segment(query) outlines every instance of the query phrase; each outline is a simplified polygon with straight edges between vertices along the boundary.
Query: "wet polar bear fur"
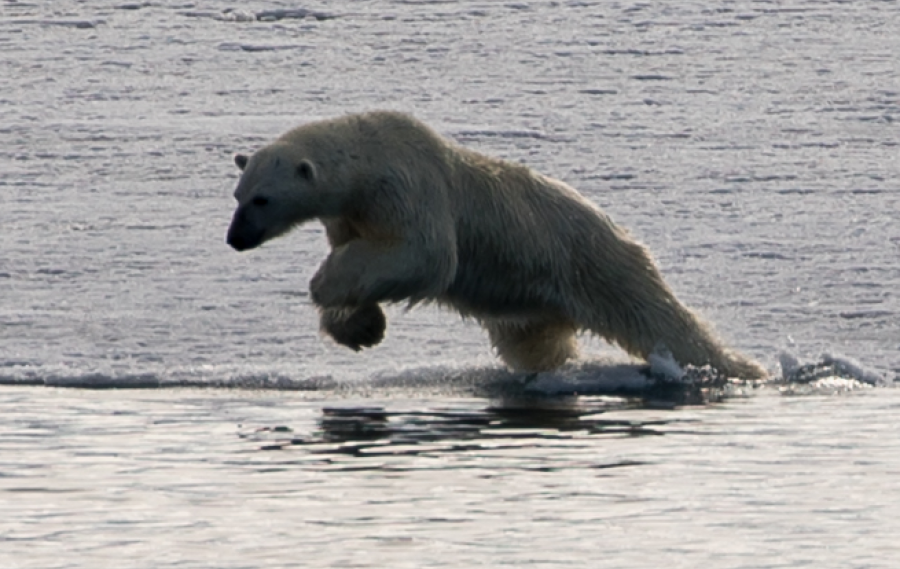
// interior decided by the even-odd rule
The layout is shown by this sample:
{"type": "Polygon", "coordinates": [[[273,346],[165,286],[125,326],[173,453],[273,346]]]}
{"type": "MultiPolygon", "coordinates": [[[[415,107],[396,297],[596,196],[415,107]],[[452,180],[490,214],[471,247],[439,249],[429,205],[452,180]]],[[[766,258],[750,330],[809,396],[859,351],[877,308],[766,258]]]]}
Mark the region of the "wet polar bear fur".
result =
{"type": "Polygon", "coordinates": [[[236,155],[235,162],[243,172],[234,195],[238,203],[226,241],[238,251],[254,248],[313,218],[322,221],[332,250],[310,282],[311,298],[320,311],[321,330],[354,350],[381,342],[387,323],[380,302],[437,302],[481,323],[500,357],[514,370],[542,371],[554,369],[577,355],[576,333],[589,330],[644,360],[657,348],[667,348],[679,364],[711,365],[731,377],[762,378],[767,374],[759,364],[724,347],[696,314],[680,303],[662,278],[648,250],[574,189],[521,165],[488,157],[454,144],[409,115],[393,112],[373,112],[310,123],[296,128],[250,156],[236,155]]]}

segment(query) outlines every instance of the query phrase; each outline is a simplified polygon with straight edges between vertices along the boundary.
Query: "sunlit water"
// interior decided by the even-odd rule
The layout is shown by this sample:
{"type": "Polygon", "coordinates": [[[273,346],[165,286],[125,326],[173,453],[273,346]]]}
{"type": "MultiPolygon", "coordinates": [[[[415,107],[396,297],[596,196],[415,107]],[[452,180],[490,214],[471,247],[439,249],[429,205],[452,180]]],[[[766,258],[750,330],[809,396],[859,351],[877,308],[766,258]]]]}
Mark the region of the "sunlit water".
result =
{"type": "Polygon", "coordinates": [[[619,409],[609,401],[584,400],[582,408],[519,412],[487,409],[484,400],[395,394],[341,401],[299,393],[176,390],[110,391],[7,389],[0,391],[2,442],[0,564],[4,567],[470,567],[474,566],[601,567],[895,567],[900,551],[897,540],[900,398],[895,390],[871,390],[846,396],[786,397],[769,392],[717,406],[666,411],[619,409]],[[355,408],[343,415],[329,408],[339,404],[355,408]]]}
{"type": "Polygon", "coordinates": [[[0,567],[763,567],[894,567],[900,558],[898,392],[892,386],[900,370],[900,225],[900,130],[900,6],[895,2],[335,2],[309,3],[5,2],[0,9],[0,441],[0,567]],[[321,339],[306,284],[327,250],[322,229],[312,224],[249,254],[237,254],[223,244],[237,175],[232,153],[251,151],[300,122],[374,108],[407,110],[466,146],[531,166],[576,186],[650,247],[678,296],[705,315],[729,343],[763,362],[777,381],[766,387],[719,385],[680,399],[648,390],[647,371],[598,341],[585,339],[584,361],[526,384],[496,363],[478,326],[434,309],[390,310],[389,338],[378,348],[357,355],[321,339]]]}

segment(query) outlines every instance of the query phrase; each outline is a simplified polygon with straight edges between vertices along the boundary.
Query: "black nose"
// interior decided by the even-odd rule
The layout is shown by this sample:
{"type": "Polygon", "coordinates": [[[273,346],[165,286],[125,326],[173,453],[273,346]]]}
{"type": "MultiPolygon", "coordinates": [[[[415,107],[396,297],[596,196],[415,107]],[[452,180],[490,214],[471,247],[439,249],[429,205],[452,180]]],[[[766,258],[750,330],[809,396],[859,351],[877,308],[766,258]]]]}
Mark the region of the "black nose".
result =
{"type": "Polygon", "coordinates": [[[246,213],[244,208],[238,208],[235,212],[228,230],[226,239],[226,243],[237,251],[243,251],[254,246],[253,240],[250,237],[251,231],[246,219],[246,213]]]}
{"type": "Polygon", "coordinates": [[[237,251],[242,251],[247,250],[248,246],[245,240],[239,235],[238,235],[233,231],[229,231],[225,242],[237,251]]]}
{"type": "Polygon", "coordinates": [[[243,219],[239,214],[232,223],[228,231],[226,239],[226,243],[237,251],[243,251],[257,247],[263,242],[264,231],[261,230],[247,223],[243,219]]]}

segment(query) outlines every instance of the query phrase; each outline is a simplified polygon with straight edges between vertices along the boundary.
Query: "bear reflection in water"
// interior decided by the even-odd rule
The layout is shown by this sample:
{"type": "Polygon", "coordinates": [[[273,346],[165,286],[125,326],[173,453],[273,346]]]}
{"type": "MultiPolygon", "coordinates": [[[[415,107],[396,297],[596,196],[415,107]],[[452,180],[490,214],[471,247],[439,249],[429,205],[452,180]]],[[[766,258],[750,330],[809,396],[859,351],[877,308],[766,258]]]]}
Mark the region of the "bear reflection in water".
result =
{"type": "MultiPolygon", "coordinates": [[[[648,383],[640,389],[595,390],[605,395],[587,394],[548,395],[530,390],[528,384],[511,378],[479,383],[479,390],[471,394],[489,398],[494,403],[486,408],[407,408],[375,406],[324,407],[313,432],[297,433],[288,426],[249,428],[240,433],[240,437],[264,451],[293,450],[306,454],[303,464],[320,462],[323,467],[333,468],[347,457],[376,459],[372,466],[361,466],[354,462],[349,468],[380,468],[378,459],[466,452],[476,453],[538,448],[548,449],[562,444],[569,449],[582,445],[591,449],[597,437],[661,436],[676,430],[683,433],[696,420],[667,412],[676,406],[702,404],[721,399],[731,381],[710,373],[709,368],[688,369],[682,379],[658,377],[647,372],[648,383]],[[609,412],[627,410],[629,414],[612,417],[609,412]]],[[[388,385],[367,387],[382,390],[388,395],[418,390],[407,381],[395,382],[393,391],[388,385]]],[[[557,464],[551,458],[543,468],[569,468],[573,463],[564,461],[557,464]]],[[[628,465],[589,462],[581,465],[592,469],[628,465]]]]}
{"type": "MultiPolygon", "coordinates": [[[[493,407],[483,410],[438,409],[421,411],[393,411],[378,407],[325,408],[318,422],[319,431],[306,435],[295,435],[289,427],[265,427],[242,433],[241,437],[264,451],[299,451],[307,456],[300,464],[331,469],[379,469],[398,465],[395,461],[421,456],[428,457],[464,453],[477,457],[492,453],[540,448],[546,450],[558,446],[568,454],[569,460],[528,452],[529,460],[520,466],[532,470],[558,470],[578,467],[571,460],[572,452],[582,444],[591,449],[597,437],[626,437],[661,436],[673,428],[682,433],[692,421],[678,418],[632,420],[603,418],[602,413],[610,408],[609,402],[595,402],[585,399],[576,407],[559,406],[526,408],[493,407]]],[[[610,468],[640,464],[634,461],[597,462],[596,452],[590,452],[581,466],[587,468],[610,468]]]]}
{"type": "Polygon", "coordinates": [[[353,350],[374,346],[383,339],[387,321],[379,304],[434,302],[475,319],[482,325],[499,355],[512,370],[535,371],[554,370],[577,355],[576,335],[583,331],[596,334],[645,360],[662,346],[682,365],[710,365],[730,377],[761,379],[767,373],[758,363],[725,347],[695,313],[680,303],[663,279],[648,250],[573,188],[524,166],[485,156],[452,143],[409,115],[393,112],[372,112],[310,123],[296,128],[249,156],[237,155],[234,162],[243,171],[234,195],[238,202],[226,240],[238,252],[254,248],[309,220],[322,221],[332,250],[310,282],[310,296],[320,312],[320,329],[353,350]]]}

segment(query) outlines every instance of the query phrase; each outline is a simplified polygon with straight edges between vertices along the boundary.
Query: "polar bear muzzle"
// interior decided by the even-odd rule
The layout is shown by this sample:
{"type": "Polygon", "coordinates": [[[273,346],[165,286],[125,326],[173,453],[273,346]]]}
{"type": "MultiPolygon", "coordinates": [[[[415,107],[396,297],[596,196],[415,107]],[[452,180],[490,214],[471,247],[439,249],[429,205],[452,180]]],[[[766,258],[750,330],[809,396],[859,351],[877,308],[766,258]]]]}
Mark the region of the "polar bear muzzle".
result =
{"type": "Polygon", "coordinates": [[[248,220],[247,211],[246,207],[239,207],[235,212],[227,234],[226,243],[238,251],[242,251],[255,248],[263,243],[265,231],[264,229],[255,225],[248,220]]]}

